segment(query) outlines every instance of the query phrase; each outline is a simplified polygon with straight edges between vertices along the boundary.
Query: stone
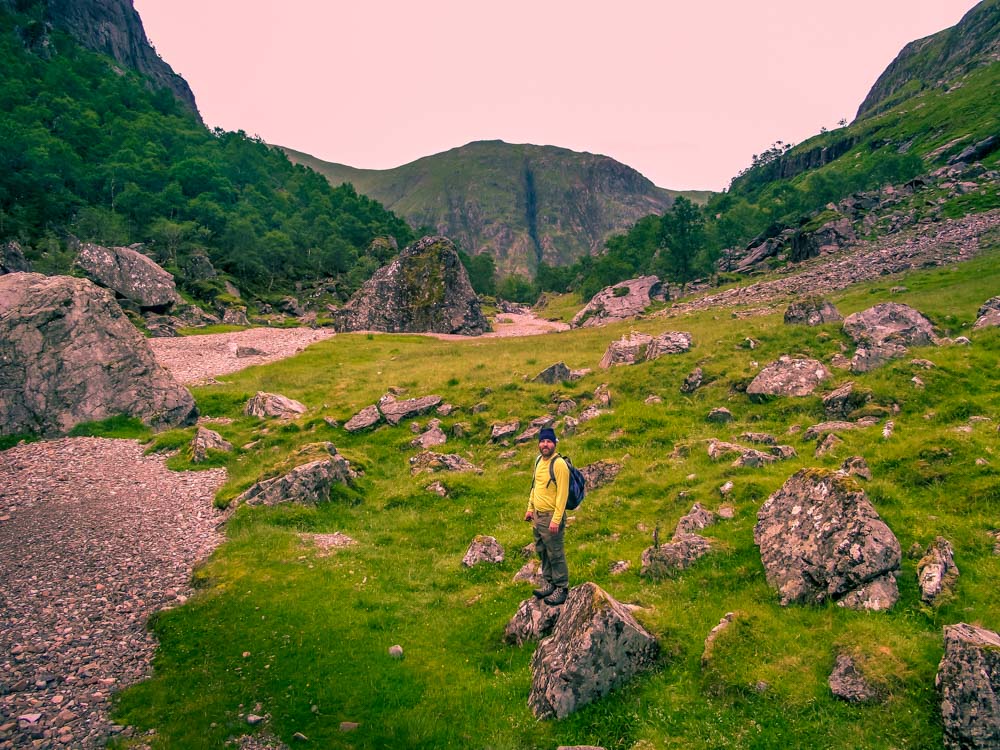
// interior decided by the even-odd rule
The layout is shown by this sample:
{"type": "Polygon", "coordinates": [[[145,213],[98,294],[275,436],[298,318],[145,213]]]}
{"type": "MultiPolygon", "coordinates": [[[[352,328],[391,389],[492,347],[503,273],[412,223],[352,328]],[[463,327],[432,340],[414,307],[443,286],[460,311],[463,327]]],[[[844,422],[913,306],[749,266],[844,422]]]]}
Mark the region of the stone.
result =
{"type": "Polygon", "coordinates": [[[731,411],[725,407],[717,407],[712,409],[706,417],[706,421],[717,424],[723,424],[734,421],[734,417],[731,411]]]}
{"type": "Polygon", "coordinates": [[[710,552],[712,548],[712,542],[704,537],[690,533],[676,533],[670,543],[655,545],[644,550],[641,556],[640,577],[656,580],[674,576],[678,572],[689,568],[699,559],[710,552]]]}
{"type": "Polygon", "coordinates": [[[810,326],[816,326],[831,322],[836,322],[844,319],[834,305],[828,301],[814,298],[810,298],[791,303],[784,313],[784,324],[802,324],[810,326]]]}
{"type": "Polygon", "coordinates": [[[663,287],[658,277],[650,275],[624,281],[605,288],[594,295],[585,307],[576,314],[569,325],[574,328],[599,326],[634,318],[643,313],[654,299],[663,299],[664,295],[663,287]]]}
{"type": "Polygon", "coordinates": [[[701,367],[695,367],[685,378],[680,388],[681,392],[687,394],[692,393],[698,389],[702,384],[704,380],[704,374],[701,367]]]}
{"type": "Polygon", "coordinates": [[[398,660],[403,658],[404,654],[402,646],[397,643],[389,648],[388,653],[391,657],[398,660]]]}
{"type": "Polygon", "coordinates": [[[543,600],[533,597],[521,602],[517,611],[507,624],[504,631],[504,642],[510,645],[520,646],[529,641],[538,641],[550,634],[559,618],[563,606],[552,606],[545,604],[543,600]]]}
{"type": "Polygon", "coordinates": [[[933,606],[938,606],[952,596],[959,576],[959,571],[954,561],[954,551],[950,542],[939,536],[935,540],[917,565],[918,582],[921,592],[921,598],[924,603],[933,606]]]}
{"type": "Polygon", "coordinates": [[[735,454],[742,454],[750,449],[744,446],[714,439],[709,439],[707,447],[707,455],[714,461],[718,460],[728,455],[735,454]]]}
{"type": "Polygon", "coordinates": [[[948,750],[994,750],[1000,746],[1000,633],[964,623],[944,627],[944,654],[938,668],[936,684],[941,695],[941,712],[944,728],[944,747],[948,750]]]}
{"type": "Polygon", "coordinates": [[[260,505],[271,506],[284,503],[297,503],[309,505],[315,505],[329,501],[331,489],[336,482],[349,487],[358,476],[343,456],[335,455],[328,459],[323,459],[300,465],[282,476],[260,481],[236,498],[231,505],[232,509],[239,505],[255,506],[260,505]]]}
{"type": "Polygon", "coordinates": [[[820,384],[831,377],[829,370],[820,362],[814,359],[795,359],[785,356],[766,366],[751,382],[746,391],[751,400],[762,401],[772,396],[785,396],[800,397],[812,394],[820,384]]]}
{"type": "Polygon", "coordinates": [[[520,428],[520,420],[514,420],[508,422],[494,423],[491,427],[491,442],[497,443],[513,437],[520,428]]]}
{"type": "Polygon", "coordinates": [[[767,433],[749,432],[744,432],[739,437],[744,440],[757,444],[772,446],[777,446],[777,440],[774,436],[767,433]]]}
{"type": "Polygon", "coordinates": [[[609,574],[613,576],[621,575],[631,569],[631,562],[627,560],[619,560],[609,564],[609,574]]]}
{"type": "Polygon", "coordinates": [[[717,625],[713,627],[709,634],[704,641],[703,652],[701,658],[701,665],[702,669],[706,669],[711,665],[716,643],[721,636],[737,621],[746,618],[745,614],[738,611],[725,613],[717,625]]]}
{"type": "Polygon", "coordinates": [[[866,372],[876,368],[895,358],[905,356],[908,347],[929,345],[937,343],[931,322],[912,307],[898,303],[883,303],[849,316],[844,320],[843,331],[857,344],[858,349],[852,361],[851,368],[853,372],[866,372]]]}
{"type": "Polygon", "coordinates": [[[173,276],[143,254],[127,247],[109,248],[90,243],[80,244],[75,263],[91,280],[115,293],[118,297],[132,301],[142,309],[164,312],[182,301],[177,292],[173,276]]]}
{"type": "Polygon", "coordinates": [[[856,422],[838,421],[833,421],[825,422],[810,426],[804,431],[802,437],[806,440],[816,439],[837,432],[854,430],[873,426],[877,422],[869,420],[856,422]]]}
{"type": "Polygon", "coordinates": [[[405,248],[392,262],[378,270],[354,295],[342,309],[334,311],[334,327],[340,331],[424,332],[478,336],[491,330],[453,242],[444,236],[427,236],[405,248]]]}
{"type": "Polygon", "coordinates": [[[10,241],[0,245],[0,275],[12,273],[27,272],[31,271],[30,263],[26,260],[19,242],[14,241],[10,241]]]}
{"type": "Polygon", "coordinates": [[[843,444],[843,440],[835,434],[829,432],[823,439],[814,451],[814,457],[821,457],[835,451],[839,446],[843,444]]]}
{"type": "MultiPolygon", "coordinates": [[[[526,561],[513,578],[513,582],[528,582],[536,586],[540,585],[543,581],[541,570],[540,561],[537,558],[526,561]]],[[[530,554],[534,554],[534,543],[528,546],[531,550],[530,554]]]]}
{"type": "Polygon", "coordinates": [[[531,442],[536,442],[541,429],[539,426],[531,426],[516,436],[514,440],[515,444],[521,444],[531,442]]]}
{"type": "Polygon", "coordinates": [[[870,390],[856,390],[854,381],[847,381],[836,389],[823,397],[823,406],[825,414],[832,418],[847,418],[851,413],[867,404],[873,398],[870,390]]]}
{"type": "Polygon", "coordinates": [[[424,414],[434,409],[442,403],[442,397],[435,395],[430,395],[422,397],[402,400],[398,400],[394,394],[388,393],[379,399],[377,406],[384,419],[391,425],[397,425],[403,420],[424,414]]]}
{"type": "Polygon", "coordinates": [[[790,246],[790,261],[797,262],[823,254],[834,253],[854,242],[857,238],[850,219],[845,216],[840,216],[825,223],[817,229],[810,231],[797,230],[791,237],[790,246]]]}
{"type": "Polygon", "coordinates": [[[533,378],[532,382],[552,385],[560,382],[569,380],[570,376],[570,369],[563,362],[559,362],[548,367],[533,378]]]}
{"type": "Polygon", "coordinates": [[[242,346],[237,346],[235,350],[235,356],[238,358],[244,358],[260,356],[267,356],[267,352],[262,351],[254,347],[242,346]]]}
{"type": "Polygon", "coordinates": [[[493,536],[477,535],[470,545],[462,561],[463,566],[470,568],[482,563],[497,564],[502,563],[505,558],[505,550],[493,536]]]}
{"type": "Polygon", "coordinates": [[[802,469],[790,478],[762,505],[754,531],[754,539],[759,548],[768,584],[778,592],[781,604],[818,604],[828,600],[844,601],[849,608],[889,609],[899,597],[894,575],[900,570],[901,550],[897,538],[878,515],[862,489],[849,477],[820,469],[802,469]]]}
{"type": "Polygon", "coordinates": [[[600,460],[580,468],[580,472],[584,475],[586,488],[589,491],[593,490],[613,482],[623,467],[622,464],[607,460],[600,460]]]}
{"type": "Polygon", "coordinates": [[[528,703],[535,718],[564,718],[580,708],[604,696],[654,665],[659,653],[659,645],[655,638],[640,625],[629,610],[591,581],[571,589],[551,635],[541,641],[532,658],[532,683],[528,703]]]}
{"type": "Polygon", "coordinates": [[[209,450],[213,450],[227,452],[231,452],[233,448],[232,444],[222,438],[218,432],[199,426],[193,439],[191,444],[192,462],[197,463],[203,462],[207,459],[209,450]]]}
{"type": "Polygon", "coordinates": [[[447,442],[447,436],[439,426],[435,426],[430,428],[411,441],[410,445],[414,447],[425,449],[444,444],[447,442]]]}
{"type": "Polygon", "coordinates": [[[229,307],[223,310],[222,315],[222,323],[228,325],[247,326],[251,325],[246,313],[246,308],[241,306],[229,307]]]}
{"type": "Polygon", "coordinates": [[[692,344],[691,334],[684,332],[667,332],[655,337],[643,333],[634,332],[610,344],[598,366],[604,369],[619,365],[629,365],[653,360],[665,354],[675,354],[689,351],[692,344]]]}
{"type": "Polygon", "coordinates": [[[446,497],[448,494],[447,488],[439,481],[436,481],[425,487],[425,490],[441,497],[446,497]]]}
{"type": "Polygon", "coordinates": [[[834,668],[828,680],[831,691],[835,697],[850,703],[870,703],[879,701],[884,698],[880,691],[867,680],[857,666],[853,658],[848,653],[839,653],[834,668]]]}
{"type": "Polygon", "coordinates": [[[244,415],[266,418],[293,419],[305,413],[307,409],[302,403],[278,394],[259,392],[246,403],[243,411],[244,415]]]}
{"type": "Polygon", "coordinates": [[[344,425],[344,429],[350,433],[358,432],[373,427],[382,421],[382,416],[376,404],[366,407],[349,419],[344,425]]]}
{"type": "Polygon", "coordinates": [[[612,395],[608,383],[603,383],[596,388],[593,395],[594,403],[600,407],[606,408],[610,408],[612,404],[612,395]]]}
{"type": "Polygon", "coordinates": [[[0,434],[35,433],[48,436],[66,433],[79,423],[104,420],[117,415],[132,416],[157,429],[193,424],[198,414],[193,398],[155,358],[146,339],[132,325],[110,293],[85,279],[29,273],[10,273],[0,278],[0,434]]]}
{"type": "Polygon", "coordinates": [[[483,470],[456,454],[441,454],[429,451],[424,451],[408,460],[411,466],[411,475],[429,472],[445,471],[482,473],[483,470]]]}
{"type": "Polygon", "coordinates": [[[700,503],[695,503],[690,512],[681,518],[678,522],[675,532],[675,536],[690,533],[694,533],[717,523],[719,516],[715,513],[702,507],[700,503]]]}
{"type": "Polygon", "coordinates": [[[849,476],[856,476],[869,481],[872,479],[872,473],[865,459],[860,456],[853,456],[846,459],[842,464],[839,471],[849,476]]]}
{"type": "Polygon", "coordinates": [[[664,401],[661,397],[655,394],[651,394],[644,399],[644,404],[651,405],[660,404],[664,401]]]}

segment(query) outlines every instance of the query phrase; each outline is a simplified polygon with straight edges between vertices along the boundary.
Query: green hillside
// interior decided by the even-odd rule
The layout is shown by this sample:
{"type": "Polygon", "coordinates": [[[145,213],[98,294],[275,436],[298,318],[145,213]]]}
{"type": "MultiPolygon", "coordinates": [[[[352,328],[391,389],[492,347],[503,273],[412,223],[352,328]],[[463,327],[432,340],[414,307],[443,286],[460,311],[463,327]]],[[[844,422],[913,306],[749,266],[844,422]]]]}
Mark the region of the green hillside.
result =
{"type": "Polygon", "coordinates": [[[324,288],[344,299],[389,258],[366,253],[372,239],[379,236],[394,236],[401,246],[414,236],[402,220],[348,186],[333,188],[315,172],[290,163],[283,153],[241,132],[210,131],[167,89],[152,89],[147,80],[105,57],[83,49],[67,33],[51,30],[41,19],[44,3],[20,3],[24,13],[9,12],[0,4],[0,133],[0,242],[18,240],[35,269],[47,273],[69,273],[72,263],[69,236],[110,245],[146,244],[153,257],[177,275],[184,291],[207,302],[223,292],[223,278],[199,280],[187,276],[189,258],[204,251],[218,270],[244,290],[266,296],[286,293],[300,283],[325,279],[324,288]]]}
{"type": "MultiPolygon", "coordinates": [[[[995,386],[1000,329],[969,330],[978,308],[1000,286],[1000,237],[984,238],[984,256],[956,267],[883,278],[830,297],[845,316],[891,298],[928,314],[943,336],[969,335],[972,346],[922,347],[874,372],[852,376],[840,371],[814,396],[753,403],[744,392],[752,375],[784,353],[828,361],[850,342],[836,323],[813,328],[783,325],[780,313],[744,318],[741,310],[715,309],[671,319],[650,319],[538,338],[443,341],[417,336],[344,334],[312,347],[295,359],[226,377],[226,384],[195,390],[201,413],[234,421],[211,425],[241,450],[212,459],[231,473],[218,498],[224,503],[257,480],[321,455],[327,440],[366,475],[323,507],[242,508],[228,526],[226,542],[196,574],[200,590],[186,605],[157,616],[153,628],[160,642],[155,678],[127,690],[118,701],[117,721],[157,732],[141,739],[156,748],[215,748],[247,732],[266,731],[294,747],[296,731],[317,748],[544,748],[580,744],[635,750],[804,747],[929,750],[943,745],[939,701],[934,685],[944,625],[965,621],[996,629],[1000,624],[999,561],[990,532],[997,527],[1000,395],[995,386]],[[527,707],[534,644],[505,646],[501,634],[532,585],[512,582],[531,532],[522,520],[535,443],[510,448],[489,442],[492,423],[517,418],[523,425],[571,397],[582,411],[602,382],[611,388],[611,411],[562,436],[561,448],[580,466],[607,459],[624,465],[615,482],[591,492],[566,532],[572,585],[593,580],[620,601],[636,605],[635,617],[658,638],[663,654],[652,672],[561,721],[537,721],[527,707]],[[752,532],[761,503],[800,467],[835,469],[852,454],[865,457],[874,477],[860,484],[903,548],[900,602],[889,612],[855,612],[831,605],[782,607],[766,580],[752,532]],[[449,441],[437,451],[459,454],[484,469],[483,474],[410,475],[411,433],[406,424],[353,435],[323,420],[343,421],[381,396],[390,385],[405,388],[407,396],[437,394],[460,410],[442,420],[449,441]],[[696,501],[713,510],[730,504],[735,517],[704,530],[716,549],[689,569],[657,582],[639,577],[639,559],[658,531],[663,542],[696,501]],[[548,387],[527,380],[559,359],[572,368],[595,368],[609,342],[633,329],[655,334],[675,328],[693,333],[693,351],[548,387]],[[816,459],[817,439],[805,439],[803,429],[826,419],[819,396],[850,379],[874,395],[865,412],[881,420],[872,428],[838,432],[844,443],[816,459]],[[960,575],[955,596],[936,608],[921,603],[916,571],[918,553],[940,534],[954,545],[960,575]],[[707,439],[735,440],[746,431],[770,433],[796,449],[797,457],[762,468],[739,468],[707,457],[707,439]],[[826,680],[840,651],[851,652],[885,700],[850,706],[832,696],[826,680]],[[309,406],[306,417],[282,425],[243,417],[242,405],[257,390],[280,392],[309,406]],[[460,560],[476,534],[494,535],[506,549],[505,563],[464,569],[460,560]],[[716,643],[711,669],[700,665],[705,638],[725,613],[743,612],[742,626],[716,643]],[[344,533],[359,543],[322,558],[301,533],[344,533]],[[680,384],[697,364],[708,384],[684,396],[680,384]],[[736,421],[720,427],[704,419],[718,405],[732,410],[736,421]],[[257,705],[267,723],[253,730],[242,716],[257,705]],[[447,498],[425,489],[434,479],[445,484],[447,498]],[[610,565],[625,559],[632,567],[613,576],[610,565]],[[886,418],[895,423],[892,439],[881,437],[886,418]],[[386,653],[396,643],[405,651],[401,662],[386,653]],[[912,358],[930,359],[933,369],[915,368],[912,358]],[[458,422],[466,423],[465,437],[452,436],[458,422]]],[[[193,437],[191,428],[155,438],[153,451],[182,447],[193,437]]],[[[170,460],[175,468],[195,469],[182,454],[170,460]]]]}
{"type": "MultiPolygon", "coordinates": [[[[428,227],[453,239],[469,254],[490,253],[501,277],[516,274],[533,276],[540,262],[557,267],[600,250],[609,235],[624,230],[646,215],[662,212],[679,192],[658,188],[638,172],[607,157],[549,146],[484,141],[475,142],[389,170],[365,170],[322,161],[303,153],[284,148],[291,159],[321,172],[335,185],[350,183],[361,193],[373,197],[417,227],[428,227]]],[[[688,195],[703,202],[708,193],[696,191],[688,195]]]]}

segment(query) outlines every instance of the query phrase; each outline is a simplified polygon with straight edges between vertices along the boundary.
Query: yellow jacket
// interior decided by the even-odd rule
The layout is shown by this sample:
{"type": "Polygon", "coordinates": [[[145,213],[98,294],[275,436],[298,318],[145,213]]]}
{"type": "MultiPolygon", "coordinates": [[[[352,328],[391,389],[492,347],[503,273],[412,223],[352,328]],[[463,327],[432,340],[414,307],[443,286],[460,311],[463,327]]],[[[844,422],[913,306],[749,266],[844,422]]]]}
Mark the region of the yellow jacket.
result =
{"type": "Polygon", "coordinates": [[[551,523],[555,525],[560,524],[565,511],[570,481],[569,470],[565,460],[555,460],[561,458],[557,452],[551,459],[539,458],[534,471],[534,481],[529,496],[527,510],[531,512],[553,513],[551,523]],[[556,482],[551,482],[549,467],[550,461],[555,461],[553,468],[556,482]]]}

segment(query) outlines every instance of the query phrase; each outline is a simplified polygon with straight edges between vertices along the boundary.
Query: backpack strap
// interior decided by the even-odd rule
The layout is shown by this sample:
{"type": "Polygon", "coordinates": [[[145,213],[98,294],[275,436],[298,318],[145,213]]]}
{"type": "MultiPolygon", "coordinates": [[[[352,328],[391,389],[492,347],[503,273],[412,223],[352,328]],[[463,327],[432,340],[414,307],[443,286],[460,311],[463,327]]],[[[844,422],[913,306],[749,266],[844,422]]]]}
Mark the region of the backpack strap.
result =
{"type": "Polygon", "coordinates": [[[532,481],[531,488],[533,492],[535,484],[535,475],[537,471],[537,466],[541,459],[541,455],[536,457],[536,459],[532,476],[532,481]]]}
{"type": "MultiPolygon", "coordinates": [[[[561,456],[561,454],[556,453],[553,457],[549,464],[549,473],[550,477],[549,482],[545,483],[547,488],[549,484],[556,483],[554,471],[554,466],[557,458],[563,459],[564,463],[567,462],[565,458],[561,456]]],[[[537,461],[536,466],[537,468],[537,461]]]]}

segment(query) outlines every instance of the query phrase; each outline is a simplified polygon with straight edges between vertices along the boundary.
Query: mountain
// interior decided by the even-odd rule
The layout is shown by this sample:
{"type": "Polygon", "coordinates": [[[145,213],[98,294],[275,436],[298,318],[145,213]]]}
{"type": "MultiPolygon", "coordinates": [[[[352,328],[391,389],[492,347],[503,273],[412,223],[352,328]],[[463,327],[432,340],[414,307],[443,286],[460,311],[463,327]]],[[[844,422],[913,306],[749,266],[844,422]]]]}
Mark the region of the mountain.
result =
{"type": "Polygon", "coordinates": [[[677,192],[660,188],[635,170],[608,157],[556,147],[480,140],[388,170],[366,170],[328,162],[282,146],[293,162],[304,164],[325,175],[334,186],[349,181],[359,192],[370,196],[407,220],[413,227],[428,227],[451,238],[468,254],[488,253],[494,257],[499,275],[533,274],[541,262],[552,266],[565,265],[583,256],[600,252],[608,236],[626,230],[642,217],[667,210],[677,192]]]}
{"type": "Polygon", "coordinates": [[[67,32],[83,46],[92,51],[107,55],[123,65],[147,77],[154,88],[167,88],[194,114],[199,115],[194,95],[187,82],[170,67],[156,52],[148,41],[140,18],[133,6],[132,0],[92,0],[85,2],[78,0],[0,0],[0,7],[12,12],[31,13],[43,27],[27,31],[41,39],[46,26],[67,32]]]}
{"type": "Polygon", "coordinates": [[[953,27],[907,44],[878,79],[860,106],[857,115],[858,120],[881,112],[929,88],[947,89],[950,83],[974,69],[1000,60],[1000,0],[986,0],[973,8],[953,27]]]}

